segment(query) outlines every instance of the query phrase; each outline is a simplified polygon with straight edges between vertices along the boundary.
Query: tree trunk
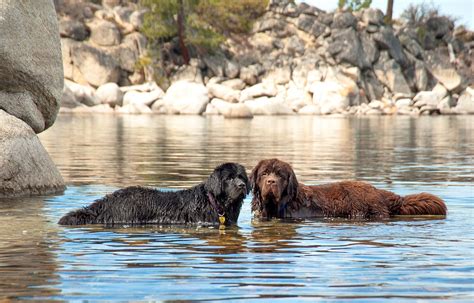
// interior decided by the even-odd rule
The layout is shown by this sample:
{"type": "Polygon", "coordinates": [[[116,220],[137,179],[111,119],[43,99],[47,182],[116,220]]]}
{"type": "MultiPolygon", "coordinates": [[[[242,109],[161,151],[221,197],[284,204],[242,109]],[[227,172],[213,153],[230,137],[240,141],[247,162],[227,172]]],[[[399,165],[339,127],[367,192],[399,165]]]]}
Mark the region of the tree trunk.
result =
{"type": "Polygon", "coordinates": [[[386,17],[385,17],[387,22],[391,22],[392,21],[393,13],[393,8],[394,0],[388,0],[387,4],[386,17]]]}
{"type": "Polygon", "coordinates": [[[178,28],[178,32],[179,44],[181,51],[182,56],[186,65],[188,65],[190,60],[189,51],[185,43],[185,26],[184,7],[183,0],[179,0],[179,5],[177,18],[178,28]]]}

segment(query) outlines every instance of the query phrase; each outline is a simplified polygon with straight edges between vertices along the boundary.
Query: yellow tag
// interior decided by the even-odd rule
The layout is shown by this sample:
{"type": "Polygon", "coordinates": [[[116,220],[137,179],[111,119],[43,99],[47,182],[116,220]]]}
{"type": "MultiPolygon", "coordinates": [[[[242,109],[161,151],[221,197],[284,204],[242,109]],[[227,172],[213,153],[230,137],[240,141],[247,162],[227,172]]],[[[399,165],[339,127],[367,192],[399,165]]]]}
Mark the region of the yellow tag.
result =
{"type": "Polygon", "coordinates": [[[224,225],[226,220],[224,216],[219,216],[219,221],[221,225],[224,225]]]}

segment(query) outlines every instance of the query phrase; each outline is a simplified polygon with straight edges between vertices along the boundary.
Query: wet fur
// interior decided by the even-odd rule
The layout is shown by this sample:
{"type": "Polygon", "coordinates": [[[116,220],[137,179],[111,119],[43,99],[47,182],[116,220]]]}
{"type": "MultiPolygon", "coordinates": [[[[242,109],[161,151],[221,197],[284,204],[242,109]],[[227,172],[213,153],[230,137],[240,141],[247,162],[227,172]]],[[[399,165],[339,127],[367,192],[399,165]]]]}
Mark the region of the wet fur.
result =
{"type": "Polygon", "coordinates": [[[314,186],[307,186],[298,182],[292,168],[288,163],[275,159],[261,160],[253,170],[250,177],[253,190],[252,211],[257,218],[298,218],[321,217],[339,217],[353,219],[385,219],[398,215],[437,215],[446,216],[447,208],[444,202],[438,197],[428,193],[423,193],[401,196],[389,191],[378,189],[366,182],[354,181],[346,181],[314,186]],[[274,191],[279,191],[281,199],[275,199],[273,192],[265,197],[262,193],[266,192],[263,188],[268,185],[264,182],[269,175],[276,177],[276,184],[283,184],[282,189],[275,185],[274,191]]]}
{"type": "Polygon", "coordinates": [[[238,219],[243,200],[250,189],[250,185],[244,167],[235,163],[226,163],[217,167],[205,182],[189,189],[171,192],[165,192],[150,188],[134,186],[118,190],[104,197],[81,209],[69,212],[58,221],[60,225],[107,224],[210,224],[215,225],[219,224],[218,213],[215,206],[209,201],[208,192],[212,195],[225,212],[226,225],[236,224],[238,219]]]}

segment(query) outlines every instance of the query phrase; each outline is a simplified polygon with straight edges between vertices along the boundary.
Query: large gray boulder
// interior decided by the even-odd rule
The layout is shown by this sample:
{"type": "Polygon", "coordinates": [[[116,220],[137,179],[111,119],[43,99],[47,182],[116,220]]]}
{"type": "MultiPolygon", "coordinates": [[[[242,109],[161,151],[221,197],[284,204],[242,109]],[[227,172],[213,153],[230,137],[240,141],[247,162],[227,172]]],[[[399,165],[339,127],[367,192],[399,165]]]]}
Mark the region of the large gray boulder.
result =
{"type": "Polygon", "coordinates": [[[59,172],[33,130],[26,123],[0,109],[0,198],[5,197],[11,197],[49,194],[61,191],[65,189],[64,181],[59,172]]]}
{"type": "Polygon", "coordinates": [[[51,126],[54,122],[59,109],[63,86],[63,74],[58,24],[53,2],[49,0],[21,1],[8,1],[0,0],[0,108],[24,121],[37,133],[41,132],[51,126]]]}

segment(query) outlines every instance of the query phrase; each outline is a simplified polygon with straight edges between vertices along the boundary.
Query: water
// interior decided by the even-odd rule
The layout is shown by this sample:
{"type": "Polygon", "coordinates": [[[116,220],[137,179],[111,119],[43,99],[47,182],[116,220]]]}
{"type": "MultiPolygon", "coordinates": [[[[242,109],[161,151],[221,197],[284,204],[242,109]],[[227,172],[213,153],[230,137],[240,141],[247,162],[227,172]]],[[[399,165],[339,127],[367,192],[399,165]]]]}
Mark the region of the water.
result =
{"type": "Polygon", "coordinates": [[[468,116],[335,118],[329,117],[257,117],[252,120],[226,120],[220,117],[168,116],[127,116],[97,115],[77,116],[61,115],[51,129],[39,136],[69,185],[64,194],[35,198],[2,200],[0,204],[0,299],[55,301],[195,301],[341,301],[357,299],[361,301],[474,301],[474,119],[468,116]],[[426,191],[439,195],[447,202],[449,214],[446,220],[393,220],[386,222],[352,222],[340,220],[323,220],[254,222],[251,217],[248,197],[244,204],[238,226],[221,231],[216,229],[155,226],[105,228],[101,226],[71,228],[59,226],[55,223],[66,212],[84,205],[118,188],[134,184],[176,189],[192,186],[203,180],[217,164],[226,161],[240,162],[250,170],[259,159],[278,156],[292,164],[300,181],[312,184],[348,179],[367,180],[380,187],[402,194],[426,191]]]}

